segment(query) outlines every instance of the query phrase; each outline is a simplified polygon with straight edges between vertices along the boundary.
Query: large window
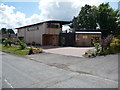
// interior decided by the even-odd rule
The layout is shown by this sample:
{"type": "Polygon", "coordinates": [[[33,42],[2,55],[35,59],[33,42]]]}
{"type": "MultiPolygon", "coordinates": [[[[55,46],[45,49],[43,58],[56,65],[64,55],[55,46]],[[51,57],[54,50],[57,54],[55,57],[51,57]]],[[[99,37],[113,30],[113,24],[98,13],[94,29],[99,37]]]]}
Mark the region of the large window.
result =
{"type": "Polygon", "coordinates": [[[49,24],[47,24],[47,28],[59,28],[59,25],[49,24]]]}
{"type": "Polygon", "coordinates": [[[28,31],[33,30],[38,30],[40,28],[36,26],[37,27],[33,26],[35,27],[31,27],[27,28],[28,31]]]}

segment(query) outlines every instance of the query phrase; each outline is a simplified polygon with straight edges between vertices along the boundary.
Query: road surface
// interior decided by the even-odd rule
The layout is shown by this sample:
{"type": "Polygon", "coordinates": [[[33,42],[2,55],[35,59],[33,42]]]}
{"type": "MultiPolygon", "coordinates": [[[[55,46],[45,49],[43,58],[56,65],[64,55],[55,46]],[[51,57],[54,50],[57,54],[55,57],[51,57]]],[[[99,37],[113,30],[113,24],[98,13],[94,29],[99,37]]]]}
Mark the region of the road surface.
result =
{"type": "MultiPolygon", "coordinates": [[[[84,71],[80,72],[73,70],[75,69],[75,65],[79,63],[84,62],[84,60],[87,62],[89,60],[86,60],[82,58],[70,57],[68,57],[60,55],[56,55],[56,56],[55,58],[54,54],[44,54],[38,55],[38,60],[34,60],[36,56],[30,56],[24,57],[12,55],[4,53],[2,53],[2,88],[117,88],[118,86],[118,80],[117,82],[116,78],[107,78],[103,76],[99,75],[93,73],[93,74],[84,71]],[[63,66],[58,66],[58,67],[52,64],[45,63],[45,61],[49,62],[49,63],[54,61],[48,61],[52,59],[52,60],[57,61],[58,59],[62,61],[62,57],[63,58],[66,60],[74,61],[76,62],[72,62],[66,63],[68,62],[62,62],[65,64],[60,64],[63,66]],[[67,67],[71,68],[69,69],[64,66],[68,64],[71,64],[67,67]],[[57,60],[56,57],[59,57],[57,60]],[[69,59],[72,58],[71,60],[69,59]]],[[[79,66],[78,64],[76,67],[79,66]]],[[[82,68],[84,68],[83,66],[82,68]]]]}

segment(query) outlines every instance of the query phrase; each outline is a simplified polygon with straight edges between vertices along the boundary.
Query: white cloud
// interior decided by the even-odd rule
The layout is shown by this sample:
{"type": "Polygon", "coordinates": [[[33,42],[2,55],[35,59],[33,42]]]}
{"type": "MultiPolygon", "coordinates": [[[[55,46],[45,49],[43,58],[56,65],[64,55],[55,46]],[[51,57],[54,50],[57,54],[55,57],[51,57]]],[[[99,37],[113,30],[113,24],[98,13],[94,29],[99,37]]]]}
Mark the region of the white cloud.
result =
{"type": "Polygon", "coordinates": [[[39,8],[41,11],[41,16],[44,16],[41,18],[48,19],[63,20],[72,20],[73,16],[79,15],[78,14],[79,12],[81,7],[85,5],[86,4],[99,6],[98,5],[104,2],[114,2],[119,0],[40,0],[39,4],[39,8]]]}
{"type": "Polygon", "coordinates": [[[15,26],[17,26],[25,24],[24,19],[25,21],[25,14],[18,11],[19,12],[14,13],[14,11],[15,7],[11,6],[3,5],[5,4],[0,4],[0,28],[6,27],[13,28],[15,26]]]}

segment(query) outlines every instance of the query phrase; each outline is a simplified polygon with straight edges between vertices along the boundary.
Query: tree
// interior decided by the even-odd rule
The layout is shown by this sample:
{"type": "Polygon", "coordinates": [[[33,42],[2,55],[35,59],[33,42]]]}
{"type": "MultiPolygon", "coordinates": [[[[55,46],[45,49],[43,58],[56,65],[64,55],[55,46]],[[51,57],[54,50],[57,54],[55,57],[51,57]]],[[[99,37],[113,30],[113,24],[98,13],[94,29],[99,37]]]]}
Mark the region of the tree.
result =
{"type": "Polygon", "coordinates": [[[15,32],[11,29],[7,29],[7,33],[11,34],[15,34],[15,32]]]}
{"type": "Polygon", "coordinates": [[[2,34],[6,34],[7,33],[7,29],[6,28],[2,28],[0,31],[2,34]]]}
{"type": "Polygon", "coordinates": [[[77,17],[77,22],[79,27],[77,28],[80,29],[96,29],[97,23],[96,25],[97,21],[96,19],[97,17],[97,7],[96,6],[84,5],[86,6],[82,7],[80,12],[78,16],[77,17]]]}
{"type": "Polygon", "coordinates": [[[120,35],[120,14],[118,10],[116,10],[112,9],[109,5],[109,3],[103,3],[98,6],[99,7],[94,6],[86,5],[83,7],[81,9],[77,17],[74,17],[73,21],[73,25],[70,25],[74,27],[72,28],[76,27],[76,29],[96,29],[98,25],[100,29],[105,30],[109,30],[109,34],[118,35],[120,35]],[[74,24],[75,23],[77,24],[74,24]]]}
{"type": "Polygon", "coordinates": [[[12,30],[14,29],[10,29],[2,28],[0,31],[2,34],[14,34],[16,33],[12,30]]]}
{"type": "Polygon", "coordinates": [[[98,14],[97,21],[99,24],[101,29],[105,29],[109,30],[109,33],[116,34],[116,31],[118,27],[118,22],[117,22],[120,16],[120,13],[119,15],[118,10],[113,10],[115,9],[110,8],[109,3],[103,3],[99,5],[98,8],[98,14]]]}

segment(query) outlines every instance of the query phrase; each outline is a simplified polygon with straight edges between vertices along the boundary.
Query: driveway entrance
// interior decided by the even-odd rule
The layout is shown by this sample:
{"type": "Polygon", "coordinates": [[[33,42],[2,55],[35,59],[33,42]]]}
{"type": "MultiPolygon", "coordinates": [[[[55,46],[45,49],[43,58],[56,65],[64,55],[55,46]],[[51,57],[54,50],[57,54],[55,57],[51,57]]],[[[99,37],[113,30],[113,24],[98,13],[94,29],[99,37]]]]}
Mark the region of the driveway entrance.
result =
{"type": "MultiPolygon", "coordinates": [[[[44,49],[45,52],[57,54],[65,55],[72,56],[83,57],[83,54],[90,49],[93,49],[95,47],[59,47],[55,48],[50,48],[44,49]]],[[[44,48],[45,48],[45,47],[44,46],[44,48]]]]}

